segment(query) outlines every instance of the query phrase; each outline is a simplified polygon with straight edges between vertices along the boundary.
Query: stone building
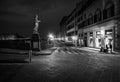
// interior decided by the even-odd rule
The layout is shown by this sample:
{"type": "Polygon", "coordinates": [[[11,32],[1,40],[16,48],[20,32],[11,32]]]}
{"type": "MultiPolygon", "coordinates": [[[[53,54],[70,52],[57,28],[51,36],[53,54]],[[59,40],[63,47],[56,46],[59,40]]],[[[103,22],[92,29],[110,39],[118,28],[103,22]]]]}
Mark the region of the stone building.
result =
{"type": "Polygon", "coordinates": [[[21,38],[23,38],[23,36],[17,33],[1,33],[0,36],[0,40],[15,40],[21,38]]]}
{"type": "Polygon", "coordinates": [[[73,11],[69,14],[67,19],[66,22],[66,29],[67,27],[66,35],[70,38],[74,37],[72,36],[77,36],[77,37],[76,41],[79,46],[83,46],[96,48],[100,48],[100,46],[101,44],[105,46],[109,43],[111,42],[112,46],[113,46],[113,50],[120,50],[120,43],[119,45],[120,39],[120,4],[120,0],[83,0],[76,4],[76,6],[73,11]]]}
{"type": "Polygon", "coordinates": [[[66,24],[67,16],[64,16],[60,22],[59,26],[60,24],[60,28],[58,33],[57,33],[59,38],[62,38],[60,39],[65,40],[67,28],[66,30],[66,24]]]}

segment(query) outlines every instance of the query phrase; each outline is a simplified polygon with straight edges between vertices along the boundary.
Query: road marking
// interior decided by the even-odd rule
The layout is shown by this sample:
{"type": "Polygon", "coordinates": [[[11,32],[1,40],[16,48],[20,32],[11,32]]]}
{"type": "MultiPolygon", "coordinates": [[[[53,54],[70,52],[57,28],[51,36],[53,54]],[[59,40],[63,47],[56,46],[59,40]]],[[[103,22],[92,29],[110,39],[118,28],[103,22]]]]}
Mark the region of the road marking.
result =
{"type": "Polygon", "coordinates": [[[70,49],[69,51],[68,47],[66,51],[64,48],[60,48],[62,49],[58,49],[57,51],[58,53],[62,53],[66,54],[64,53],[69,54],[79,54],[84,55],[85,53],[85,52],[77,50],[78,51],[70,49]]]}
{"type": "Polygon", "coordinates": [[[83,53],[79,51],[75,51],[79,54],[83,54],[83,53]]]}
{"type": "Polygon", "coordinates": [[[80,54],[74,51],[69,51],[74,54],[80,54]]]}
{"type": "Polygon", "coordinates": [[[71,51],[63,50],[58,51],[62,53],[73,54],[81,54],[81,52],[75,51],[71,51]]]}
{"type": "Polygon", "coordinates": [[[66,53],[71,54],[73,54],[69,51],[65,51],[66,53]]]}
{"type": "Polygon", "coordinates": [[[61,51],[61,53],[65,53],[65,51],[61,51]]]}

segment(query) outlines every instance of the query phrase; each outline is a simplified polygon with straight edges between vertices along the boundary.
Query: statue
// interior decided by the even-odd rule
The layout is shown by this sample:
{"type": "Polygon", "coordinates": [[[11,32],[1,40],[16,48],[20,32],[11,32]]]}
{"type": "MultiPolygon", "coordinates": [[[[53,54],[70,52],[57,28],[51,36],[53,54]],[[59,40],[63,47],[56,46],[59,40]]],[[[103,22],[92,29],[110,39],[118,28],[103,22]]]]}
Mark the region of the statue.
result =
{"type": "Polygon", "coordinates": [[[33,32],[31,40],[31,44],[32,50],[41,50],[40,38],[38,30],[39,26],[39,22],[42,22],[38,19],[38,15],[36,15],[35,18],[35,27],[33,28],[33,32]]]}
{"type": "Polygon", "coordinates": [[[38,15],[36,15],[35,20],[35,24],[34,31],[35,33],[38,32],[39,22],[42,22],[38,19],[38,15]]]}

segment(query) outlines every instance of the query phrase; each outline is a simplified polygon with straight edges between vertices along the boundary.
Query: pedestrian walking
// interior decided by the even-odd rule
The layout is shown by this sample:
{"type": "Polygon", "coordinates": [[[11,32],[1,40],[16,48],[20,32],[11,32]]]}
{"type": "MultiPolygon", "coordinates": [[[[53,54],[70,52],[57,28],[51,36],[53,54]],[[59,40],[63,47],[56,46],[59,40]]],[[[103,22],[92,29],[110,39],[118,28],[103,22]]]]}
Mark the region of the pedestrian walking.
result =
{"type": "Polygon", "coordinates": [[[100,52],[104,52],[104,47],[100,42],[100,52]]]}
{"type": "Polygon", "coordinates": [[[105,45],[104,38],[101,38],[100,43],[100,48],[101,46],[100,51],[100,52],[104,52],[105,50],[105,45]]]}
{"type": "Polygon", "coordinates": [[[110,41],[109,44],[110,53],[112,53],[112,41],[110,41]]]}
{"type": "Polygon", "coordinates": [[[109,47],[108,46],[106,43],[106,47],[105,52],[108,52],[109,47]]]}

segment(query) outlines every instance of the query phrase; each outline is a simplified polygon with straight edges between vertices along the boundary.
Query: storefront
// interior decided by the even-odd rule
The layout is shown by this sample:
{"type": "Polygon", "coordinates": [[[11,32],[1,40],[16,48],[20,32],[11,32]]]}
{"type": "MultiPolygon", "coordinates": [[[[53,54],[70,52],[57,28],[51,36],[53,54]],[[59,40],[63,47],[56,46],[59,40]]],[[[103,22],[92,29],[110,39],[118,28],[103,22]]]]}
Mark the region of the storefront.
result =
{"type": "Polygon", "coordinates": [[[87,47],[88,45],[88,40],[87,33],[84,33],[84,46],[87,47]]]}
{"type": "Polygon", "coordinates": [[[93,32],[91,32],[89,33],[89,37],[88,44],[89,42],[89,47],[94,47],[94,43],[93,32]]]}
{"type": "MultiPolygon", "coordinates": [[[[89,46],[87,47],[101,48],[101,45],[104,46],[105,49],[107,44],[108,46],[108,43],[111,43],[112,45],[113,50],[112,48],[113,51],[116,46],[115,43],[116,45],[114,38],[119,36],[118,35],[117,33],[116,35],[118,36],[115,36],[115,34],[117,31],[115,31],[115,21],[109,21],[98,25],[97,25],[87,28],[83,29],[81,33],[81,30],[79,34],[80,36],[79,40],[79,44],[84,44],[85,47],[89,46]],[[81,35],[81,34],[83,34],[83,38],[81,35]]],[[[118,38],[117,40],[116,38],[116,42],[117,42],[118,38]]]]}
{"type": "Polygon", "coordinates": [[[83,33],[81,33],[80,35],[79,33],[78,40],[78,46],[84,46],[83,35],[83,33]]]}
{"type": "Polygon", "coordinates": [[[105,44],[109,46],[109,44],[112,44],[113,47],[113,30],[111,29],[107,29],[109,30],[105,30],[105,44]]]}
{"type": "Polygon", "coordinates": [[[101,31],[96,31],[95,43],[95,47],[98,48],[100,48],[101,38],[101,31]]]}

